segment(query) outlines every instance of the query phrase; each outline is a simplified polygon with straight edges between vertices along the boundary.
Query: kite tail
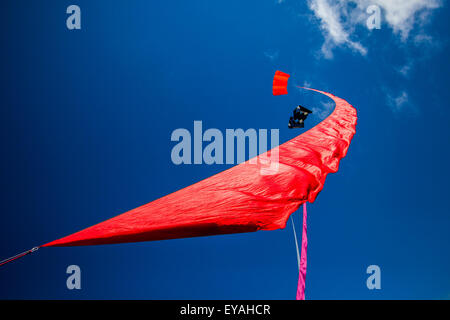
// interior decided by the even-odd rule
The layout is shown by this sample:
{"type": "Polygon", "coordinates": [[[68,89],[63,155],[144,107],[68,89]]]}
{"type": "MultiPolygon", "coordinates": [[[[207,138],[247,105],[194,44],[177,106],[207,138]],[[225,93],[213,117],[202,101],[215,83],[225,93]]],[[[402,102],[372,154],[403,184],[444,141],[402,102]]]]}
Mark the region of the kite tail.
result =
{"type": "Polygon", "coordinates": [[[25,256],[38,250],[40,248],[38,247],[34,247],[31,249],[26,251],[11,257],[4,260],[0,261],[0,266],[2,266],[8,263],[25,256]]]}
{"type": "Polygon", "coordinates": [[[303,219],[302,240],[301,253],[299,273],[298,285],[297,289],[296,300],[305,300],[305,283],[306,279],[307,259],[307,243],[308,245],[307,236],[307,218],[306,201],[303,205],[303,219]]]}

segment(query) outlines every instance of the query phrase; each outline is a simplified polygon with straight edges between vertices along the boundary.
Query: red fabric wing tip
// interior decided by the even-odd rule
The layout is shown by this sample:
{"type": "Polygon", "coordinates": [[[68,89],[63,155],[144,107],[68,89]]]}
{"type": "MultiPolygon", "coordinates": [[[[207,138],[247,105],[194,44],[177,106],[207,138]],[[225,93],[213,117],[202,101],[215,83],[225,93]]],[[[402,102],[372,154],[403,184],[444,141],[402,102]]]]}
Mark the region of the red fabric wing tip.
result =
{"type": "Polygon", "coordinates": [[[275,75],[278,75],[283,76],[289,78],[290,76],[290,75],[281,71],[277,70],[275,73],[275,75]]]}

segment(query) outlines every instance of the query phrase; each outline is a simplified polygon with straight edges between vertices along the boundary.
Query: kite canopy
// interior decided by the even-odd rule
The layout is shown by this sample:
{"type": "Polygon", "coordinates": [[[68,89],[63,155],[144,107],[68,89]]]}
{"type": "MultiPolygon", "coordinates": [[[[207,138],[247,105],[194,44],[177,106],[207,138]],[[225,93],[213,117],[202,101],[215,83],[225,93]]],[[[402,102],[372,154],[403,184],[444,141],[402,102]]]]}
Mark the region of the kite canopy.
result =
{"type": "Polygon", "coordinates": [[[289,74],[276,70],[273,81],[273,95],[277,96],[278,95],[283,95],[288,94],[287,88],[288,80],[290,76],[289,74]]]}
{"type": "MultiPolygon", "coordinates": [[[[261,175],[270,156],[266,153],[192,185],[115,217],[63,238],[46,244],[43,246],[63,246],[94,245],[170,239],[278,229],[285,227],[288,217],[306,201],[313,202],[323,187],[327,174],[338,170],[339,162],[346,154],[355,131],[357,119],[356,111],[349,103],[329,93],[310,89],[323,94],[334,100],[336,104],[335,110],[330,116],[308,131],[273,149],[268,153],[279,152],[278,170],[272,174],[261,175]]],[[[277,70],[274,80],[274,94],[285,94],[288,75],[277,70]]]]}

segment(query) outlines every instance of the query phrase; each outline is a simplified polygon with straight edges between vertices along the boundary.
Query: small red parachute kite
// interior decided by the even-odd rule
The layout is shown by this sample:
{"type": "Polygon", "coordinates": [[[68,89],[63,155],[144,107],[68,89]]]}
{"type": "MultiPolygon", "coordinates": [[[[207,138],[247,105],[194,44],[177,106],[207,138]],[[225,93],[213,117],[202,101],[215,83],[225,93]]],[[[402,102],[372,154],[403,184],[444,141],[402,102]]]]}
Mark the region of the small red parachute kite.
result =
{"type": "MultiPolygon", "coordinates": [[[[213,176],[105,221],[41,246],[40,247],[95,245],[171,239],[280,229],[285,227],[290,215],[307,202],[313,203],[323,187],[327,174],[337,172],[340,161],[346,154],[355,131],[357,119],[356,110],[344,100],[326,92],[310,89],[325,95],[334,100],[336,105],[333,113],[315,127],[268,152],[277,152],[279,158],[276,174],[261,175],[261,165],[267,158],[267,152],[213,176]]],[[[297,295],[298,299],[304,299],[304,274],[306,270],[306,207],[304,207],[304,218],[299,285],[297,295]]],[[[273,82],[273,95],[287,94],[288,74],[276,70],[273,82]]],[[[36,247],[28,251],[0,262],[0,266],[32,252],[40,248],[36,247]]]]}
{"type": "Polygon", "coordinates": [[[274,77],[273,82],[273,96],[289,94],[288,93],[287,88],[288,80],[290,76],[290,75],[277,70],[274,77]]]}

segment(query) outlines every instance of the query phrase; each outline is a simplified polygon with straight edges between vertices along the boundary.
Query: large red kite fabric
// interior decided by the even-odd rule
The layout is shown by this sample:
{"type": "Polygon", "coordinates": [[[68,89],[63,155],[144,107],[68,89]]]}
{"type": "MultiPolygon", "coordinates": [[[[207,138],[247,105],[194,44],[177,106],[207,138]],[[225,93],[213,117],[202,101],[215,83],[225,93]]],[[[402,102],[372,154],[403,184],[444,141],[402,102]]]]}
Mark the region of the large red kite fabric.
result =
{"type": "Polygon", "coordinates": [[[262,154],[255,158],[180,190],[110,219],[73,234],[47,244],[43,246],[63,246],[94,245],[157,240],[246,232],[284,228],[290,215],[306,201],[313,202],[323,187],[327,174],[338,170],[339,162],[346,154],[355,131],[357,119],[356,111],[349,103],[329,93],[315,90],[333,99],[336,105],[332,114],[316,126],[304,133],[268,152],[278,152],[279,158],[277,171],[272,174],[261,174],[261,170],[267,159],[267,154],[262,154]]]}

